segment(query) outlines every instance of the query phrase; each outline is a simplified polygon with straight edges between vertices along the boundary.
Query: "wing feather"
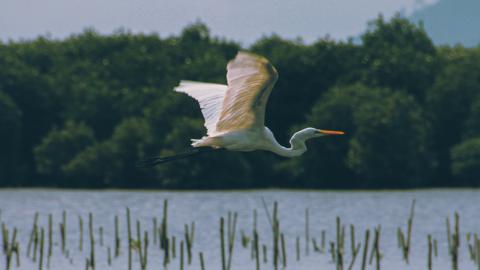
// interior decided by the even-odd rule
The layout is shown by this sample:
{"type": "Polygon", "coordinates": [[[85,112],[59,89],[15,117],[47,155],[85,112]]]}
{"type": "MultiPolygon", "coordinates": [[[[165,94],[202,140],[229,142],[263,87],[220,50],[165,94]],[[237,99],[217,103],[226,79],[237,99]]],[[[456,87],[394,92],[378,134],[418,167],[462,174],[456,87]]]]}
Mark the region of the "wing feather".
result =
{"type": "Polygon", "coordinates": [[[204,126],[205,126],[207,130],[207,134],[210,136],[214,135],[216,131],[216,124],[219,118],[223,101],[227,90],[227,85],[208,83],[201,82],[187,81],[183,80],[174,90],[177,92],[185,93],[198,101],[203,115],[205,120],[204,126]]]}
{"type": "Polygon", "coordinates": [[[227,76],[228,88],[226,92],[221,111],[220,116],[216,125],[216,131],[219,132],[250,128],[254,126],[264,127],[265,110],[269,96],[275,83],[278,78],[278,74],[274,67],[263,57],[251,53],[243,52],[239,52],[235,58],[228,63],[227,68],[227,76]]]}

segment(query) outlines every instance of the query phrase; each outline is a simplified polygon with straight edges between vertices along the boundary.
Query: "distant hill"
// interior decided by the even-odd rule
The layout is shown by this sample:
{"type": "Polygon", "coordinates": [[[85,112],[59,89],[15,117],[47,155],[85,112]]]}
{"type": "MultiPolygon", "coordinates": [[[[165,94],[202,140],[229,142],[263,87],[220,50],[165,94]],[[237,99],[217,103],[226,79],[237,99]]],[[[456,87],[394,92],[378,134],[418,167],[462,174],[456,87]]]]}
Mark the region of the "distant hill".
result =
{"type": "Polygon", "coordinates": [[[441,0],[436,3],[414,12],[410,18],[415,22],[423,21],[426,30],[435,43],[439,45],[447,44],[454,45],[459,43],[469,47],[478,46],[480,43],[480,0],[441,0]]]}

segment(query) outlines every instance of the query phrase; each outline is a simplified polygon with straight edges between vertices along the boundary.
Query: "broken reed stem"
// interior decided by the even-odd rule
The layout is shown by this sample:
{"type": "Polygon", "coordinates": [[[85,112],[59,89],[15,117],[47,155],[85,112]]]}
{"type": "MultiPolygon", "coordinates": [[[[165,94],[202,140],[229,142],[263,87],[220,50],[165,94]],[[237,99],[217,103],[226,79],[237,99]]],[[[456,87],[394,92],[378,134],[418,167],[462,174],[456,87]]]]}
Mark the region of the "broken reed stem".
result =
{"type": "Polygon", "coordinates": [[[199,252],[199,258],[201,269],[201,270],[205,270],[205,266],[203,254],[202,252],[199,252]]]}
{"type": "Polygon", "coordinates": [[[432,237],[429,233],[427,237],[428,245],[428,251],[427,264],[428,270],[432,270],[432,237]]]}
{"type": "Polygon", "coordinates": [[[107,248],[107,262],[109,266],[111,266],[112,260],[112,258],[111,249],[109,245],[107,248]]]}
{"type": "Polygon", "coordinates": [[[353,254],[352,253],[352,258],[350,264],[348,268],[348,270],[352,270],[354,264],[361,247],[360,242],[356,247],[353,254]]]}
{"type": "Polygon", "coordinates": [[[43,269],[43,265],[44,249],[44,229],[42,226],[40,236],[40,255],[39,266],[39,270],[41,270],[43,269]]]}
{"type": "Polygon", "coordinates": [[[278,205],[276,201],[274,203],[273,217],[272,222],[273,220],[273,226],[272,230],[273,234],[273,256],[274,270],[278,269],[279,251],[279,231],[278,212],[278,205]]]}
{"type": "Polygon", "coordinates": [[[143,245],[142,246],[141,229],[141,224],[139,220],[138,219],[136,223],[137,233],[137,238],[136,242],[135,247],[138,251],[140,267],[143,270],[145,270],[147,266],[148,243],[148,232],[144,231],[143,245]]]}
{"type": "Polygon", "coordinates": [[[265,264],[268,262],[267,255],[267,247],[264,243],[262,246],[263,256],[263,260],[265,264]]]}
{"type": "Polygon", "coordinates": [[[412,202],[409,219],[408,220],[407,235],[407,239],[406,246],[407,244],[406,251],[406,255],[407,263],[409,258],[409,253],[411,245],[412,232],[413,222],[415,207],[415,198],[412,202]]]}
{"type": "Polygon", "coordinates": [[[270,226],[271,227],[273,228],[273,222],[270,214],[266,203],[262,195],[261,200],[262,198],[262,203],[268,219],[270,226]]]}
{"type": "Polygon", "coordinates": [[[128,270],[131,270],[132,268],[132,240],[131,223],[130,210],[127,206],[126,210],[127,224],[127,232],[128,250],[128,270]]]}
{"type": "Polygon", "coordinates": [[[180,270],[183,270],[184,268],[184,244],[183,239],[180,243],[180,270]]]}
{"type": "Polygon", "coordinates": [[[158,232],[157,227],[157,218],[155,217],[154,216],[152,222],[154,223],[152,224],[153,228],[153,244],[156,245],[157,243],[158,232]]]}
{"type": "Polygon", "coordinates": [[[474,248],[475,243],[475,239],[473,242],[473,245],[470,240],[471,240],[471,233],[467,233],[466,236],[466,240],[470,257],[470,259],[474,262],[476,262],[475,247],[474,248]]]}
{"type": "Polygon", "coordinates": [[[170,261],[169,256],[170,256],[169,251],[169,245],[168,228],[167,223],[168,225],[168,201],[169,200],[165,199],[163,205],[163,214],[161,228],[161,233],[160,246],[164,251],[164,259],[163,263],[165,267],[169,262],[170,261]]]}
{"type": "Polygon", "coordinates": [[[254,230],[254,244],[255,256],[256,266],[256,270],[258,270],[260,269],[259,250],[259,243],[258,234],[256,230],[254,230]]]}
{"type": "Polygon", "coordinates": [[[309,245],[310,241],[309,226],[309,210],[307,207],[305,210],[305,245],[305,249],[306,255],[309,255],[309,245]]]}
{"type": "Polygon", "coordinates": [[[454,231],[452,235],[450,227],[450,222],[448,217],[446,218],[447,236],[448,245],[450,257],[451,257],[452,267],[453,270],[458,270],[458,251],[460,243],[459,226],[459,216],[457,212],[456,211],[454,217],[455,221],[454,226],[454,231]]]}
{"type": "Polygon", "coordinates": [[[413,221],[415,206],[415,199],[414,199],[411,206],[410,211],[409,217],[407,221],[407,235],[405,240],[405,236],[399,227],[398,231],[399,243],[399,244],[402,250],[403,258],[408,265],[409,261],[409,255],[411,247],[411,240],[413,221]]]}
{"type": "Polygon", "coordinates": [[[282,258],[282,262],[283,268],[286,268],[287,262],[287,258],[285,244],[284,234],[282,233],[280,236],[281,242],[282,258]]]}
{"type": "Polygon", "coordinates": [[[192,259],[192,249],[194,233],[195,223],[193,222],[189,231],[189,227],[188,224],[185,224],[184,227],[184,235],[187,249],[188,263],[190,266],[192,259]]]}
{"type": "Polygon", "coordinates": [[[376,246],[377,236],[376,228],[374,228],[373,235],[372,250],[371,248],[369,259],[369,264],[370,266],[373,262],[373,259],[375,255],[376,250],[376,246]]]}
{"type": "Polygon", "coordinates": [[[476,252],[477,264],[479,270],[480,270],[480,239],[479,241],[478,237],[475,237],[476,252]]]}
{"type": "Polygon", "coordinates": [[[91,269],[94,270],[95,270],[95,241],[94,236],[93,221],[93,217],[92,213],[89,213],[89,226],[90,244],[90,258],[89,260],[91,269]]]}
{"type": "Polygon", "coordinates": [[[191,251],[190,247],[189,232],[188,224],[185,224],[184,227],[184,236],[187,249],[188,264],[190,265],[191,263],[191,251]]]}
{"type": "MultiPolygon", "coordinates": [[[[16,260],[16,265],[18,269],[20,266],[20,249],[19,244],[16,240],[12,242],[14,244],[13,248],[13,252],[15,252],[16,260]]],[[[14,232],[15,234],[15,229],[14,232]]]]}
{"type": "Polygon", "coordinates": [[[299,261],[300,259],[300,239],[297,235],[296,240],[296,260],[299,261]]]}
{"type": "Polygon", "coordinates": [[[135,242],[135,247],[133,248],[137,249],[138,253],[139,261],[141,269],[143,270],[143,259],[142,248],[141,229],[140,221],[138,219],[136,222],[136,226],[137,238],[135,242]]]}
{"type": "Polygon", "coordinates": [[[31,230],[29,241],[27,247],[27,255],[29,258],[31,254],[31,250],[34,239],[37,229],[37,225],[39,213],[37,212],[35,212],[33,225],[32,228],[32,232],[31,230]]]}
{"type": "Polygon", "coordinates": [[[62,254],[66,253],[65,252],[66,246],[66,236],[67,238],[66,231],[67,221],[66,212],[64,209],[62,212],[62,222],[60,225],[61,240],[62,254]]]}
{"type": "Polygon", "coordinates": [[[343,242],[342,229],[340,217],[336,216],[336,242],[337,240],[336,247],[336,269],[339,270],[343,270],[343,256],[344,254],[343,249],[344,251],[343,242]]]}
{"type": "MultiPolygon", "coordinates": [[[[257,211],[255,208],[253,211],[253,217],[252,234],[252,239],[255,239],[255,235],[257,228],[257,211]]],[[[255,247],[255,243],[254,242],[251,246],[251,258],[254,259],[255,259],[256,254],[255,256],[256,251],[255,247]]]]}
{"type": "Polygon", "coordinates": [[[171,242],[172,254],[172,258],[176,258],[176,237],[174,236],[172,236],[171,242]]]}
{"type": "Polygon", "coordinates": [[[39,234],[38,227],[37,227],[34,233],[34,237],[33,244],[34,245],[33,250],[33,261],[36,262],[38,248],[39,240],[39,234]]]}
{"type": "Polygon", "coordinates": [[[161,242],[160,240],[161,247],[162,249],[166,249],[166,244],[168,237],[168,228],[167,224],[168,218],[168,200],[165,199],[163,205],[163,215],[161,227],[161,242]]]}
{"type": "Polygon", "coordinates": [[[195,222],[194,220],[191,224],[190,229],[190,236],[189,234],[190,242],[190,249],[193,249],[193,247],[195,236],[195,222]]]}
{"type": "Polygon", "coordinates": [[[446,219],[447,241],[449,253],[452,247],[452,238],[451,234],[450,221],[448,216],[446,219]]]}
{"type": "Polygon", "coordinates": [[[375,251],[376,257],[375,255],[376,261],[376,270],[380,270],[380,262],[381,258],[380,245],[380,241],[381,227],[379,224],[378,228],[375,229],[375,241],[374,243],[375,247],[375,251]]]}
{"type": "Polygon", "coordinates": [[[362,262],[361,270],[365,270],[366,268],[367,256],[368,252],[369,238],[370,232],[368,228],[365,233],[364,247],[363,251],[362,262]]]}
{"type": "Polygon", "coordinates": [[[104,246],[103,235],[103,228],[101,225],[99,228],[99,234],[100,246],[104,246]]]}
{"type": "Polygon", "coordinates": [[[53,252],[53,218],[52,214],[49,214],[48,221],[48,263],[47,263],[49,266],[49,262],[53,252]]]}
{"type": "MultiPolygon", "coordinates": [[[[241,243],[243,248],[247,249],[249,245],[251,239],[250,238],[242,229],[240,232],[241,237],[240,240],[241,238],[241,243]]],[[[253,256],[253,253],[250,254],[253,256]]]]}
{"type": "MultiPolygon", "coordinates": [[[[236,228],[237,218],[238,214],[235,212],[233,216],[233,222],[229,222],[228,235],[228,256],[227,269],[230,269],[233,255],[234,244],[235,240],[236,228]]],[[[230,218],[230,214],[229,212],[229,216],[230,218]]]]}
{"type": "Polygon", "coordinates": [[[4,242],[6,238],[6,243],[4,247],[5,248],[6,262],[6,269],[9,270],[11,266],[12,256],[13,252],[15,252],[17,257],[17,266],[19,266],[18,255],[19,257],[18,245],[16,241],[17,234],[17,230],[18,229],[14,228],[11,241],[12,242],[8,243],[8,231],[5,224],[3,223],[2,222],[2,227],[4,239],[4,242]]]}
{"type": "Polygon", "coordinates": [[[312,239],[313,248],[314,252],[318,252],[321,253],[321,251],[316,242],[316,240],[317,239],[313,238],[312,239]]]}
{"type": "Polygon", "coordinates": [[[332,263],[333,261],[336,265],[337,267],[336,260],[335,244],[332,240],[332,242],[330,242],[330,250],[329,250],[331,255],[332,263]]]}
{"type": "Polygon", "coordinates": [[[8,229],[6,227],[5,223],[2,223],[2,244],[3,242],[2,249],[4,254],[6,254],[8,249],[8,229]]]}
{"type": "MultiPolygon", "coordinates": [[[[220,219],[220,231],[221,257],[222,270],[226,270],[227,269],[226,266],[225,249],[224,229],[224,219],[222,216],[220,219]]],[[[183,246],[183,241],[182,244],[183,246]]]]}
{"type": "Polygon", "coordinates": [[[478,253],[479,246],[478,245],[478,236],[476,232],[474,235],[473,243],[474,251],[474,262],[478,264],[480,262],[480,258],[477,253],[478,253]]]}
{"type": "Polygon", "coordinates": [[[353,224],[350,224],[350,235],[351,251],[352,257],[355,253],[355,244],[356,246],[355,239],[355,229],[353,224]]]}
{"type": "Polygon", "coordinates": [[[143,253],[142,264],[142,268],[143,270],[147,269],[148,259],[148,249],[149,241],[148,232],[146,231],[144,231],[144,240],[143,253]]]}
{"type": "Polygon", "coordinates": [[[166,240],[165,238],[165,243],[166,247],[164,251],[164,263],[165,265],[169,263],[170,261],[170,240],[168,237],[166,240]]]}
{"type": "Polygon", "coordinates": [[[118,217],[119,216],[115,215],[114,222],[115,240],[115,257],[118,257],[120,254],[120,244],[121,242],[119,234],[119,222],[118,217]]]}
{"type": "Polygon", "coordinates": [[[83,249],[83,220],[81,216],[82,215],[78,215],[79,227],[79,232],[80,236],[79,241],[79,250],[82,251],[83,249]]]}
{"type": "Polygon", "coordinates": [[[323,230],[321,232],[321,253],[324,253],[325,252],[326,238],[326,232],[327,231],[323,230]]]}

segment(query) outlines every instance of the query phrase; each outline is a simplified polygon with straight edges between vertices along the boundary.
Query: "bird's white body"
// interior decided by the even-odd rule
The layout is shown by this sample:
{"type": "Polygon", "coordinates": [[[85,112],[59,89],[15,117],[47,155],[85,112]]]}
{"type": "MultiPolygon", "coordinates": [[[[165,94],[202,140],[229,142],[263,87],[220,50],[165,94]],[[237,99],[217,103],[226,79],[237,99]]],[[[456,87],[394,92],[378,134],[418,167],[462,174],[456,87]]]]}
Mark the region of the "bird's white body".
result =
{"type": "Polygon", "coordinates": [[[271,130],[266,127],[262,129],[257,129],[237,130],[211,137],[206,136],[198,140],[193,140],[192,146],[197,147],[203,147],[224,148],[228,150],[245,152],[259,150],[270,151],[285,157],[294,157],[303,154],[307,149],[304,141],[297,137],[302,134],[296,132],[297,136],[294,135],[290,141],[291,147],[289,148],[284,147],[277,142],[271,130]]]}
{"type": "Polygon", "coordinates": [[[289,157],[299,156],[307,150],[305,141],[311,138],[329,135],[338,135],[344,132],[322,130],[307,128],[295,133],[290,140],[290,148],[284,147],[278,143],[270,129],[264,126],[264,118],[267,100],[278,77],[276,70],[266,59],[260,56],[240,51],[235,58],[227,64],[227,85],[188,81],[181,81],[179,86],[174,91],[185,93],[194,98],[199,102],[205,121],[205,126],[207,130],[207,135],[200,139],[193,139],[192,147],[202,147],[223,148],[234,151],[248,151],[261,150],[270,151],[282,156],[289,157]]]}

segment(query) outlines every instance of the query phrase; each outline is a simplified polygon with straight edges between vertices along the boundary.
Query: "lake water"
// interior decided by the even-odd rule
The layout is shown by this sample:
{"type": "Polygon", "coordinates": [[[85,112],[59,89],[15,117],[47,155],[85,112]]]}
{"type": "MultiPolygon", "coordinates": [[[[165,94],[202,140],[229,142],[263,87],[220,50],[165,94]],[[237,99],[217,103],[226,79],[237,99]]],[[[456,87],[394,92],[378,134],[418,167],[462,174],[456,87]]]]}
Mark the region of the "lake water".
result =
{"type": "MultiPolygon", "coordinates": [[[[270,225],[262,203],[262,198],[267,202],[271,213],[274,200],[278,202],[280,227],[285,236],[287,260],[287,269],[336,269],[329,253],[317,253],[311,246],[309,256],[305,256],[305,208],[310,210],[310,236],[320,243],[321,231],[325,229],[327,243],[336,239],[336,216],[340,217],[346,226],[345,253],[345,270],[350,262],[350,241],[349,224],[355,224],[357,242],[363,242],[365,229],[381,225],[380,247],[382,254],[381,269],[395,270],[414,269],[427,269],[427,234],[438,240],[438,257],[433,258],[433,269],[452,269],[447,246],[445,217],[452,219],[455,211],[460,213],[460,269],[478,269],[469,257],[466,233],[480,233],[480,190],[366,191],[291,191],[277,190],[205,192],[191,191],[178,192],[166,191],[93,191],[0,189],[0,220],[10,228],[17,227],[21,256],[21,266],[17,268],[14,261],[11,269],[38,269],[38,260],[34,263],[25,255],[35,213],[40,213],[39,226],[47,226],[48,214],[54,214],[54,247],[49,269],[85,269],[85,260],[89,256],[88,227],[88,212],[93,213],[96,242],[96,269],[127,269],[126,230],[125,207],[131,208],[132,221],[141,220],[143,230],[148,230],[151,238],[153,216],[161,220],[164,199],[168,199],[169,234],[183,240],[184,225],[195,221],[195,234],[192,265],[185,264],[185,269],[200,269],[198,252],[203,252],[207,269],[221,269],[219,227],[219,216],[227,216],[228,211],[238,212],[237,232],[231,269],[255,269],[255,262],[250,257],[250,249],[242,247],[240,230],[251,236],[254,208],[258,213],[258,228],[261,244],[268,244],[268,264],[261,264],[261,269],[273,269],[271,252],[272,234],[270,225]],[[402,254],[397,244],[397,229],[400,225],[405,232],[412,199],[416,200],[415,216],[413,222],[412,245],[409,266],[402,259],[402,254]],[[121,256],[113,259],[111,267],[107,263],[107,248],[114,245],[114,216],[119,215],[122,252],[121,256]],[[64,209],[67,214],[67,241],[68,259],[61,255],[59,225],[64,209]],[[79,252],[79,214],[84,219],[84,252],[79,252]],[[296,237],[300,237],[301,259],[296,261],[296,237]],[[104,229],[104,245],[100,247],[98,229],[101,225],[104,229]]],[[[162,269],[162,251],[150,240],[148,269],[162,269]]],[[[177,242],[177,256],[166,269],[179,269],[179,246],[177,242]]],[[[362,248],[353,269],[360,269],[362,248]]],[[[139,269],[138,256],[134,255],[133,269],[139,269]]],[[[4,269],[5,257],[0,253],[0,269],[4,269]]],[[[375,262],[366,269],[375,269],[375,262]]]]}

